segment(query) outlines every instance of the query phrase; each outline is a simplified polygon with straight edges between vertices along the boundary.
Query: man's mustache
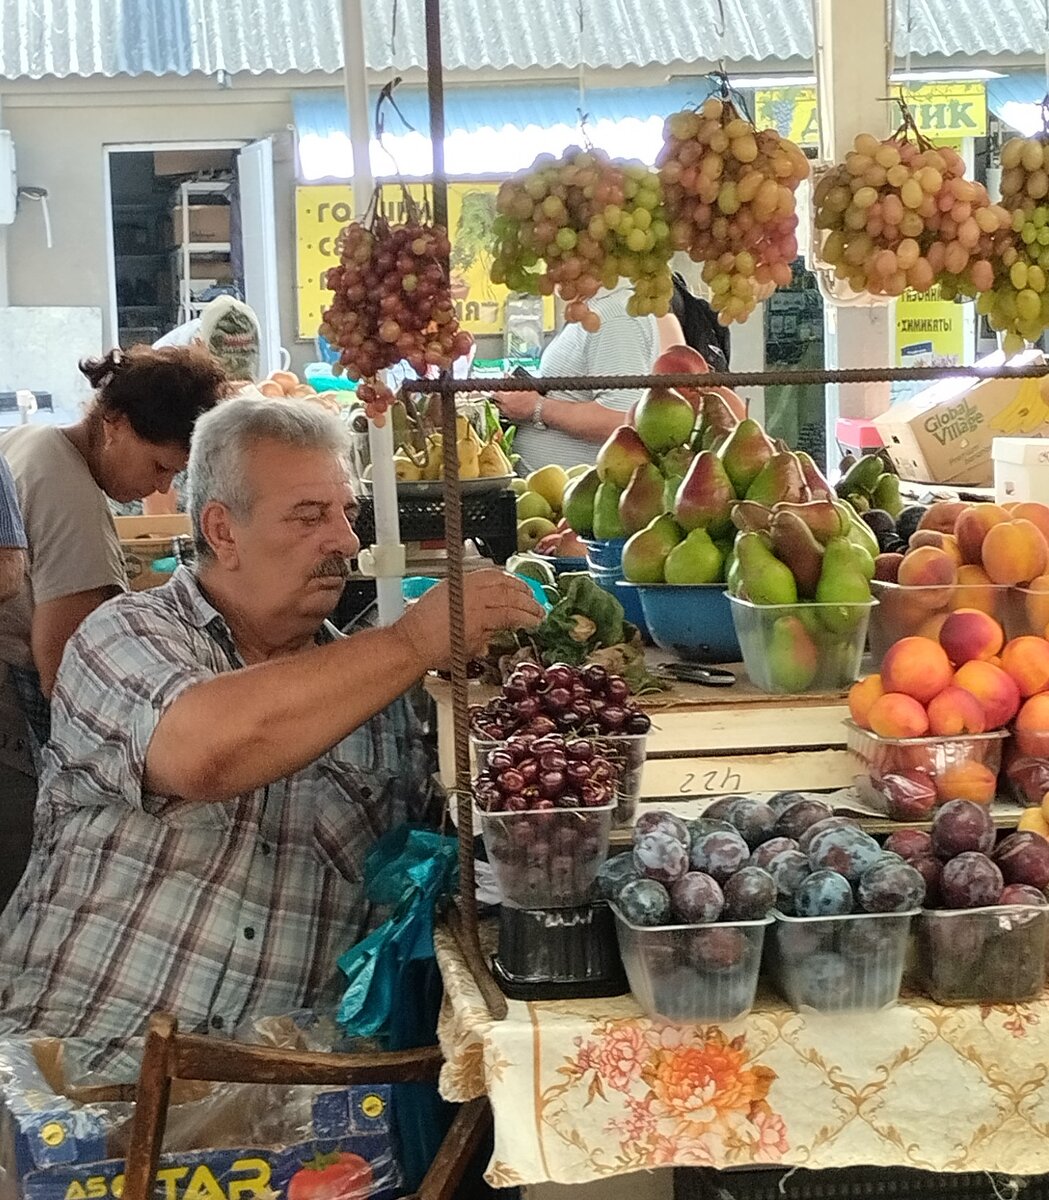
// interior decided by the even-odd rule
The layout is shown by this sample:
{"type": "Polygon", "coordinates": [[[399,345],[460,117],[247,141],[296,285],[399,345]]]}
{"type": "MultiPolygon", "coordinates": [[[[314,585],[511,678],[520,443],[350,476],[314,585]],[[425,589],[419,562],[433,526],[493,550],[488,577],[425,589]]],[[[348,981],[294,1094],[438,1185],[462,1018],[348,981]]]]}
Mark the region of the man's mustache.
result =
{"type": "Polygon", "coordinates": [[[331,555],[324,559],[311,573],[310,578],[336,577],[347,579],[350,574],[350,561],[341,555],[331,555]]]}

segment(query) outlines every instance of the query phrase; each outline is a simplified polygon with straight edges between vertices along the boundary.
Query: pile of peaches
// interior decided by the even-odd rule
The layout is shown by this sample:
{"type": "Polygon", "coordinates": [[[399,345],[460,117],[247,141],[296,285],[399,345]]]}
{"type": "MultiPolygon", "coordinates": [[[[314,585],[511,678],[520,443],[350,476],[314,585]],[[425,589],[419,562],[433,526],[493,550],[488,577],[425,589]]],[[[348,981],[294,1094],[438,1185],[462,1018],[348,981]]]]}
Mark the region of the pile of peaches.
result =
{"type": "Polygon", "coordinates": [[[922,819],[934,807],[956,798],[989,805],[995,795],[1005,732],[996,737],[981,737],[1004,730],[1012,723],[1015,745],[1024,758],[1040,757],[1045,766],[1046,787],[1027,802],[1038,803],[1049,788],[1049,640],[1028,634],[1007,641],[1001,624],[983,610],[963,608],[947,613],[935,637],[909,636],[893,644],[883,658],[879,673],[860,680],[849,692],[849,708],[853,723],[865,732],[852,746],[866,764],[872,787],[885,799],[891,818],[903,820],[922,819]]]}
{"type": "Polygon", "coordinates": [[[912,634],[935,638],[951,610],[978,608],[1008,625],[1011,631],[1045,633],[1049,620],[1049,506],[1034,502],[1000,505],[989,503],[938,502],[929,508],[909,541],[906,554],[884,553],[876,560],[875,579],[901,587],[876,591],[880,602],[879,627],[896,637],[912,634]]]}

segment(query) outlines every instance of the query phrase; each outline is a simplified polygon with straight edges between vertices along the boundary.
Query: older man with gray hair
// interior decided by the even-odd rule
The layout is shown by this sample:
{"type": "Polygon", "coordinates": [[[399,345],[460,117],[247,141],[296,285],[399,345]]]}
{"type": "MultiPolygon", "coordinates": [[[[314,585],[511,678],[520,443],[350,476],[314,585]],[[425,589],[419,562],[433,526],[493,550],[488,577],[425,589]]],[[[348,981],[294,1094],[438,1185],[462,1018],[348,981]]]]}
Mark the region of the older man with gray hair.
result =
{"type": "MultiPolygon", "coordinates": [[[[197,422],[189,464],[190,507],[198,553],[195,571],[181,567],[166,586],[117,598],[91,613],[68,644],[53,694],[52,739],[45,751],[34,852],[22,883],[0,921],[0,1034],[28,1033],[81,1040],[92,1048],[82,1069],[111,1065],[110,1050],[140,1032],[152,1011],[172,1010],[186,1029],[228,1031],[251,1019],[315,1005],[336,980],[336,957],[365,932],[369,916],[363,893],[363,859],[374,840],[391,826],[419,815],[428,787],[417,726],[402,695],[427,671],[450,657],[446,588],[433,588],[394,625],[341,638],[327,623],[359,545],[352,527],[356,504],[345,473],[346,434],[340,421],[309,403],[239,399],[218,407],[197,422]]],[[[499,571],[480,571],[466,578],[467,644],[476,653],[497,629],[535,625],[542,613],[525,584],[499,571]]]]}

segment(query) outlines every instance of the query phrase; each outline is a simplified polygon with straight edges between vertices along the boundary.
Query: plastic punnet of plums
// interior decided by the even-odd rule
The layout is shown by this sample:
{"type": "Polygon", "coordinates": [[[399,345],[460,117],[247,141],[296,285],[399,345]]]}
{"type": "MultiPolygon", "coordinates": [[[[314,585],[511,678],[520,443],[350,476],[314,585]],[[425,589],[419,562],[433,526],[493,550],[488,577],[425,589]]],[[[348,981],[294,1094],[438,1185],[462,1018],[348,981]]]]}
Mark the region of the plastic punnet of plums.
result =
{"type": "Polygon", "coordinates": [[[332,303],[323,311],[320,332],[340,354],[334,370],[362,383],[357,391],[369,416],[381,424],[394,395],[378,378],[379,372],[406,361],[420,377],[432,369],[448,371],[454,360],[468,353],[473,343],[471,335],[459,327],[451,295],[447,262],[450,246],[446,230],[427,221],[412,198],[404,192],[408,218],[403,224],[391,225],[381,212],[379,191],[365,220],[351,223],[340,232],[337,242],[339,263],[328,271],[324,281],[333,294],[332,303]]]}

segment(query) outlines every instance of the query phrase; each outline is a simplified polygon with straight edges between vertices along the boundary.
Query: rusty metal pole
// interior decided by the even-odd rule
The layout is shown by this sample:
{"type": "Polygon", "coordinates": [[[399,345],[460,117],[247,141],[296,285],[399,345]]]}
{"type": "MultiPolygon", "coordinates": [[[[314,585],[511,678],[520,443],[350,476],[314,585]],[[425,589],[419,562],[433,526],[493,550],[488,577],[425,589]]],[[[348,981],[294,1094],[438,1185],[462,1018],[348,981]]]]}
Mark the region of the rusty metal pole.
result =
{"type": "MultiPolygon", "coordinates": [[[[469,740],[467,656],[465,626],[462,498],[459,471],[455,394],[445,376],[441,388],[445,522],[450,612],[452,709],[455,756],[455,784],[459,846],[459,895],[449,915],[449,926],[493,1019],[503,1019],[508,1011],[506,1001],[489,970],[480,947],[475,886],[472,789],[469,740]]],[[[448,230],[447,181],[444,160],[444,99],[439,0],[425,0],[428,100],[433,163],[432,187],[434,223],[448,230]]],[[[444,265],[450,279],[450,264],[444,265]]]]}

